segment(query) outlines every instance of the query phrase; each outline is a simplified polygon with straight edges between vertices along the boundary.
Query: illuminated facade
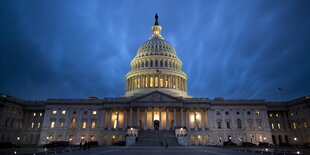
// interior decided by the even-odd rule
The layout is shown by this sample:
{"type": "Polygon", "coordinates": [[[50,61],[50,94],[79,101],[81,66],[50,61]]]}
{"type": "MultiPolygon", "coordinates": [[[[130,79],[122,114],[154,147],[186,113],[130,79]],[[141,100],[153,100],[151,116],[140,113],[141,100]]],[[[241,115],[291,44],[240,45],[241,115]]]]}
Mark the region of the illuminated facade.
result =
{"type": "Polygon", "coordinates": [[[303,97],[292,101],[272,103],[264,100],[227,100],[220,97],[212,99],[204,98],[194,98],[187,95],[187,76],[182,70],[182,62],[177,56],[174,49],[161,35],[162,28],[158,22],[157,16],[155,23],[152,27],[152,35],[139,49],[131,64],[131,70],[126,76],[126,91],[123,97],[99,99],[91,96],[87,99],[50,99],[43,101],[26,101],[5,95],[0,95],[0,142],[8,141],[23,144],[43,144],[53,141],[68,141],[73,144],[78,144],[83,141],[98,141],[100,145],[110,145],[117,141],[125,140],[128,145],[142,142],[136,141],[136,137],[142,140],[146,131],[158,134],[168,134],[173,132],[173,136],[180,145],[205,145],[211,142],[220,144],[225,141],[231,141],[239,144],[244,141],[256,143],[261,142],[267,142],[277,144],[287,142],[293,144],[310,143],[309,124],[310,120],[309,97],[303,97]]]}

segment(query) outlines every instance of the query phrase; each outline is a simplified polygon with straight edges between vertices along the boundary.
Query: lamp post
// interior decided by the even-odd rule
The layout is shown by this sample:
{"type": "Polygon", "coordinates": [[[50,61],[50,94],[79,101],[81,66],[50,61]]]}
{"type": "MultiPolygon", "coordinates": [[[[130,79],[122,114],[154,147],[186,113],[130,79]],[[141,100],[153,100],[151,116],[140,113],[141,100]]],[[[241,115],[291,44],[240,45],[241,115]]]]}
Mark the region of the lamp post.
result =
{"type": "Polygon", "coordinates": [[[183,128],[180,128],[181,134],[182,137],[183,135],[183,128]]]}
{"type": "Polygon", "coordinates": [[[131,137],[132,135],[133,128],[130,128],[131,133],[131,137]]]}
{"type": "Polygon", "coordinates": [[[46,138],[46,145],[48,143],[49,139],[48,135],[46,138]]]}

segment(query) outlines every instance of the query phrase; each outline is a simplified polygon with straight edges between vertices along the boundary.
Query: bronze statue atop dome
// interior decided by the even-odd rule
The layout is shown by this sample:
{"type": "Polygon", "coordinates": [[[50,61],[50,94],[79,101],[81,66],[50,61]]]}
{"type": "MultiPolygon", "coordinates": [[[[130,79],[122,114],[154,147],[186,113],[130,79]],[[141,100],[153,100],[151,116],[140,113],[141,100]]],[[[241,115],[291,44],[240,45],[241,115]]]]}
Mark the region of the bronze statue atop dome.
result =
{"type": "Polygon", "coordinates": [[[153,25],[159,25],[158,20],[158,16],[156,12],[155,19],[155,24],[153,25]]]}

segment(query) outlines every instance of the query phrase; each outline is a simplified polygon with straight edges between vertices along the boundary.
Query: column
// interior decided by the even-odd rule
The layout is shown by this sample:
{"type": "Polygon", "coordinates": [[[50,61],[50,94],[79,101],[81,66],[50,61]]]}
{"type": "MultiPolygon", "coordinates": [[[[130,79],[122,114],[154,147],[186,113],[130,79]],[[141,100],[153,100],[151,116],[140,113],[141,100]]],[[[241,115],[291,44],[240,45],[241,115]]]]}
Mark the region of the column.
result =
{"type": "Polygon", "coordinates": [[[169,121],[168,116],[169,110],[167,106],[166,111],[166,130],[169,130],[169,121]]]}
{"type": "Polygon", "coordinates": [[[198,130],[197,126],[196,117],[196,109],[194,109],[194,126],[195,130],[198,130]]]}
{"type": "Polygon", "coordinates": [[[145,108],[144,115],[144,130],[147,130],[147,108],[145,108]]]}
{"type": "MultiPolygon", "coordinates": [[[[105,114],[105,108],[103,108],[101,116],[101,119],[100,128],[105,128],[104,124],[105,126],[105,117],[106,119],[105,114]]],[[[70,119],[69,121],[71,121],[70,119]]],[[[71,124],[67,124],[69,125],[71,124]]],[[[68,127],[69,127],[70,126],[68,126],[68,127]]]]}
{"type": "MultiPolygon", "coordinates": [[[[212,110],[210,109],[207,110],[208,118],[208,127],[209,129],[213,128],[213,124],[212,124],[211,120],[214,120],[212,116],[214,116],[212,114],[212,110]]],[[[232,120],[235,121],[237,120],[232,120]]],[[[215,122],[214,121],[214,123],[215,123],[215,122]]]]}
{"type": "MultiPolygon", "coordinates": [[[[209,113],[207,108],[206,110],[206,127],[208,130],[209,126],[209,113]]],[[[232,122],[234,121],[233,119],[232,122]]]]}
{"type": "Polygon", "coordinates": [[[133,114],[133,110],[134,109],[130,108],[130,122],[129,126],[132,127],[132,120],[133,114]]]}
{"type": "Polygon", "coordinates": [[[184,120],[183,117],[184,119],[183,112],[183,108],[181,108],[181,126],[183,129],[184,125],[184,120]]]}
{"type": "Polygon", "coordinates": [[[202,130],[205,130],[204,121],[204,113],[202,108],[200,109],[201,113],[201,118],[202,124],[201,127],[202,125],[202,130]]]}
{"type": "Polygon", "coordinates": [[[190,130],[190,120],[189,109],[187,107],[187,113],[186,126],[187,130],[190,130]]]}
{"type": "Polygon", "coordinates": [[[112,107],[109,112],[109,117],[110,115],[109,120],[110,118],[109,123],[109,130],[111,130],[112,126],[112,107]]]}
{"type": "Polygon", "coordinates": [[[161,114],[161,107],[159,107],[159,130],[163,129],[162,128],[161,114]]]}
{"type": "Polygon", "coordinates": [[[152,107],[152,130],[154,130],[154,107],[152,107]]]}
{"type": "MultiPolygon", "coordinates": [[[[289,127],[287,117],[286,112],[282,112],[283,114],[285,126],[286,131],[287,130],[289,130],[289,127]]],[[[262,118],[261,122],[262,120],[261,125],[262,125],[264,120],[262,118]]],[[[303,122],[302,121],[302,123],[303,123],[303,122]]],[[[282,126],[282,128],[283,128],[283,127],[282,126]]]]}
{"type": "Polygon", "coordinates": [[[140,125],[139,120],[140,120],[139,117],[140,117],[139,114],[139,108],[137,108],[137,126],[138,130],[140,127],[139,123],[140,125]]]}
{"type": "Polygon", "coordinates": [[[124,131],[127,127],[127,112],[125,108],[124,109],[124,124],[123,129],[124,131]]]}
{"type": "Polygon", "coordinates": [[[176,108],[174,108],[174,130],[176,127],[176,121],[177,123],[176,116],[176,108]]]}
{"type": "Polygon", "coordinates": [[[117,131],[119,128],[119,110],[117,108],[116,117],[117,122],[116,120],[117,123],[116,124],[117,131]]]}

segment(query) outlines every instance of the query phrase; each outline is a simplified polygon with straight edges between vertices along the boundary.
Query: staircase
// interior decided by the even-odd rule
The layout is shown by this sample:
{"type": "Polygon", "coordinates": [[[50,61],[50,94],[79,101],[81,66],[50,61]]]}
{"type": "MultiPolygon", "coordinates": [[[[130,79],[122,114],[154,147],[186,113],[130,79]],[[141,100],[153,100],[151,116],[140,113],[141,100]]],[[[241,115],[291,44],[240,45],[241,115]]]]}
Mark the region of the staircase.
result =
{"type": "Polygon", "coordinates": [[[140,146],[160,146],[162,141],[163,145],[163,146],[167,144],[167,142],[169,146],[180,146],[178,143],[177,139],[174,134],[176,132],[173,130],[168,130],[170,131],[164,130],[139,130],[137,142],[135,145],[140,146]]]}

